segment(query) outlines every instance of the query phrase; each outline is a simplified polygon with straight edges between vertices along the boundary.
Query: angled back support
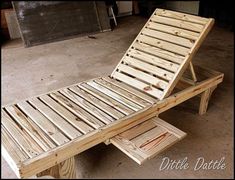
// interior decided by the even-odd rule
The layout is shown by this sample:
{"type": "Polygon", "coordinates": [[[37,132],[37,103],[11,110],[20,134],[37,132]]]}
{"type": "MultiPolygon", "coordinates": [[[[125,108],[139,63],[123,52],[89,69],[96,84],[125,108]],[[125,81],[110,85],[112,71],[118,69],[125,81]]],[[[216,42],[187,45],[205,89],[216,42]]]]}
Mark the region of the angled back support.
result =
{"type": "Polygon", "coordinates": [[[111,75],[112,78],[119,80],[125,83],[149,94],[160,100],[169,95],[187,67],[190,61],[212,27],[214,23],[214,19],[201,17],[177,12],[161,9],[156,9],[155,11],[142,29],[121,60],[111,75]]]}

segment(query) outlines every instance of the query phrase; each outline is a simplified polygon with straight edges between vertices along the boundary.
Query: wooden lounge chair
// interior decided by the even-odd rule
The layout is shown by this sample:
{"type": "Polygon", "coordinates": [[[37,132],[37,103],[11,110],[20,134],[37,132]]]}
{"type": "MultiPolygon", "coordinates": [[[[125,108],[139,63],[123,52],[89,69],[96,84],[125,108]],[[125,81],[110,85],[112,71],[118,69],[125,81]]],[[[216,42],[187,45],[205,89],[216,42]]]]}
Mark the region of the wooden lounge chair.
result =
{"type": "Polygon", "coordinates": [[[2,107],[2,122],[1,126],[2,140],[2,154],[17,175],[22,178],[38,175],[52,174],[56,177],[75,177],[74,156],[102,142],[111,143],[125,153],[131,158],[140,164],[182,139],[187,134],[160,119],[157,115],[195,96],[201,95],[199,113],[204,114],[207,109],[209,99],[213,91],[223,79],[223,74],[207,68],[192,65],[192,58],[212,27],[215,20],[162,9],[156,9],[127,51],[111,75],[106,77],[100,77],[66,87],[2,107]]]}

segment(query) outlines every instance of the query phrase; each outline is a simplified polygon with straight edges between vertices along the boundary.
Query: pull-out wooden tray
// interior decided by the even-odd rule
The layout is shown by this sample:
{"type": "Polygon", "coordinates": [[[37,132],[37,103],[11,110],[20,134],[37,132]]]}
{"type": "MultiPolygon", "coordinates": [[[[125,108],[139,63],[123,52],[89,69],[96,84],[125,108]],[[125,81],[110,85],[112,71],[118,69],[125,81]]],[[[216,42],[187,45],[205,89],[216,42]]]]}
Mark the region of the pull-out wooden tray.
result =
{"type": "Polygon", "coordinates": [[[109,141],[135,161],[139,164],[141,164],[145,161],[155,156],[164,150],[177,142],[186,136],[186,133],[180,130],[168,123],[157,117],[155,117],[142,123],[141,123],[134,127],[116,136],[109,141]]]}

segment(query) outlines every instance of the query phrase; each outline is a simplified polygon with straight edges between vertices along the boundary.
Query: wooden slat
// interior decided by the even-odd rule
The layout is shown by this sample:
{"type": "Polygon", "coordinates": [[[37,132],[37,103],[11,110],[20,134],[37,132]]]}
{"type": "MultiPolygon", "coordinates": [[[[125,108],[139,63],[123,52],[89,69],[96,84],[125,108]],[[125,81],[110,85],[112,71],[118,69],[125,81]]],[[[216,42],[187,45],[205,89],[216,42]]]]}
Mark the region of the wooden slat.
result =
{"type": "Polygon", "coordinates": [[[88,81],[90,82],[87,82],[87,84],[93,87],[103,93],[109,96],[123,104],[132,109],[135,111],[137,111],[141,109],[141,106],[140,106],[125,98],[121,96],[106,88],[92,81],[88,81]]]}
{"type": "Polygon", "coordinates": [[[68,110],[58,103],[53,99],[47,95],[42,95],[44,96],[40,96],[40,99],[65,119],[75,127],[83,133],[86,134],[94,129],[81,120],[81,119],[73,114],[68,110]]]}
{"type": "Polygon", "coordinates": [[[173,26],[189,30],[197,32],[201,32],[202,31],[204,26],[202,25],[188,22],[179,20],[166,17],[159,16],[155,15],[156,16],[153,16],[151,20],[155,22],[161,23],[164,24],[173,26]]]}
{"type": "MultiPolygon", "coordinates": [[[[23,151],[22,150],[20,146],[14,141],[3,125],[1,125],[1,138],[2,148],[5,149],[5,153],[9,154],[5,156],[9,156],[13,161],[13,162],[15,165],[29,158],[29,156],[23,151]]],[[[8,158],[4,159],[8,162],[9,159],[8,158]]],[[[6,154],[2,154],[3,156],[6,154]]]]}
{"type": "Polygon", "coordinates": [[[156,127],[156,124],[152,121],[146,120],[148,121],[142,122],[144,123],[139,124],[136,126],[132,128],[131,129],[131,130],[124,131],[124,132],[119,134],[119,136],[121,136],[125,138],[126,139],[131,140],[136,137],[137,137],[147,131],[156,127]]]}
{"type": "Polygon", "coordinates": [[[155,97],[160,98],[162,93],[164,93],[158,89],[155,88],[150,85],[144,83],[128,76],[118,72],[117,71],[114,75],[114,78],[119,80],[127,84],[137,88],[138,89],[139,89],[146,92],[147,93],[154,96],[155,97]]]}
{"type": "Polygon", "coordinates": [[[96,107],[87,101],[83,99],[77,95],[67,89],[62,89],[64,90],[60,90],[59,92],[68,98],[79,106],[84,109],[97,118],[101,121],[102,121],[106,124],[108,124],[113,121],[114,121],[114,118],[113,118],[96,107]]]}
{"type": "Polygon", "coordinates": [[[179,138],[183,138],[186,134],[186,133],[177,128],[170,124],[159,118],[155,118],[154,120],[153,118],[153,122],[158,126],[162,126],[161,127],[166,129],[166,130],[172,134],[173,134],[177,137],[179,138]]]}
{"type": "Polygon", "coordinates": [[[143,70],[149,73],[151,73],[161,78],[169,81],[170,80],[174,77],[174,73],[170,72],[160,68],[144,62],[137,59],[132,58],[127,56],[127,57],[124,58],[123,62],[127,63],[127,64],[143,70]]]}
{"type": "Polygon", "coordinates": [[[141,148],[143,147],[150,142],[164,134],[168,132],[167,131],[159,126],[157,126],[152,129],[151,129],[136,137],[131,140],[137,147],[141,148]]]}
{"type": "Polygon", "coordinates": [[[125,72],[125,73],[135,77],[141,80],[151,84],[159,88],[164,89],[167,87],[168,83],[151,75],[139,70],[137,70],[131,67],[124,64],[120,64],[118,68],[119,71],[125,72]]]}
{"type": "Polygon", "coordinates": [[[192,42],[195,42],[199,36],[199,33],[198,33],[191,31],[175,27],[162,24],[154,22],[149,22],[147,26],[149,28],[160,31],[164,32],[180,37],[186,38],[192,40],[192,42]]]}
{"type": "Polygon", "coordinates": [[[176,134],[179,136],[175,136],[175,132],[178,132],[178,129],[157,117],[154,117],[142,123],[141,123],[134,127],[125,131],[110,139],[110,142],[138,163],[141,164],[148,159],[156,155],[170,146],[177,142],[181,139],[187,134],[179,130],[181,132],[176,134]]]}
{"type": "Polygon", "coordinates": [[[22,101],[18,103],[17,104],[24,113],[34,121],[49,137],[53,140],[54,140],[57,145],[60,145],[65,143],[69,141],[69,139],[62,134],[56,126],[51,123],[46,117],[42,115],[39,111],[35,109],[30,105],[26,102],[24,101],[22,101]]]}
{"type": "Polygon", "coordinates": [[[77,130],[70,124],[60,116],[54,111],[42,102],[37,98],[33,98],[28,101],[35,107],[45,116],[54,124],[67,136],[71,139],[73,139],[82,135],[78,130],[77,130]]]}
{"type": "Polygon", "coordinates": [[[191,23],[196,23],[204,25],[208,22],[208,19],[206,18],[201,17],[197,16],[184,13],[180,12],[173,11],[169,10],[162,9],[158,9],[156,12],[156,15],[163,16],[171,18],[178,19],[184,21],[193,22],[191,23]]]}
{"type": "Polygon", "coordinates": [[[72,112],[77,116],[79,117],[84,121],[96,129],[98,129],[100,127],[104,126],[104,123],[99,120],[80,107],[76,104],[69,100],[69,99],[62,95],[57,92],[54,92],[50,94],[50,96],[65,107],[72,112]]]}
{"type": "Polygon", "coordinates": [[[81,84],[77,86],[79,86],[79,87],[89,93],[106,103],[115,109],[116,109],[121,112],[125,114],[126,115],[130,114],[134,112],[133,110],[127,107],[119,102],[115,100],[103,93],[102,93],[94,88],[84,83],[81,84]]]}
{"type": "Polygon", "coordinates": [[[103,79],[127,91],[130,93],[132,93],[141,98],[146,100],[147,101],[152,104],[157,101],[156,100],[156,99],[140,91],[133,88],[132,87],[118,81],[112,78],[108,77],[102,77],[102,79],[103,79]]]}
{"type": "Polygon", "coordinates": [[[174,53],[155,47],[139,42],[135,42],[133,45],[133,48],[140,50],[144,52],[146,52],[159,57],[176,63],[181,64],[184,59],[184,57],[174,53]]]}
{"type": "Polygon", "coordinates": [[[16,122],[20,124],[20,125],[40,146],[44,151],[46,151],[50,149],[55,147],[54,143],[48,137],[32,120],[28,117],[27,117],[15,106],[7,106],[9,107],[5,107],[5,108],[10,115],[14,118],[16,122]]]}
{"type": "Polygon", "coordinates": [[[138,41],[141,42],[142,42],[149,45],[163,49],[171,52],[179,54],[185,56],[189,54],[189,50],[191,49],[184,47],[174,44],[161,40],[151,37],[143,35],[141,35],[138,37],[138,41]]]}
{"type": "Polygon", "coordinates": [[[88,93],[81,89],[76,86],[74,87],[68,88],[72,91],[82,97],[93,105],[102,110],[114,118],[117,119],[124,117],[124,114],[121,113],[110,106],[103,102],[97,98],[88,93]]]}
{"type": "Polygon", "coordinates": [[[2,122],[1,120],[2,125],[6,128],[9,133],[24,151],[30,158],[34,157],[43,152],[43,149],[28,135],[25,131],[25,130],[18,126],[16,124],[6,112],[2,110],[2,122]]]}
{"type": "Polygon", "coordinates": [[[150,105],[150,103],[131,93],[129,93],[129,92],[122,89],[117,86],[114,85],[102,79],[95,79],[97,80],[93,80],[97,83],[103,86],[120,95],[141,106],[144,107],[146,107],[150,105]]]}
{"type": "Polygon", "coordinates": [[[164,59],[162,59],[156,56],[150,55],[150,54],[139,51],[140,50],[131,49],[128,53],[129,55],[139,59],[140,60],[144,61],[148,63],[150,63],[163,68],[170,71],[175,72],[178,70],[179,66],[179,65],[172,62],[170,62],[164,59]]]}
{"type": "Polygon", "coordinates": [[[118,135],[111,139],[110,138],[110,142],[115,146],[134,160],[139,164],[142,164],[148,157],[145,152],[141,151],[135,144],[125,138],[121,136],[118,135]]]}
{"type": "Polygon", "coordinates": [[[146,35],[150,36],[155,37],[162,40],[174,43],[175,44],[179,44],[177,45],[184,46],[190,48],[193,46],[194,42],[194,41],[180,37],[166,33],[165,33],[158,31],[146,28],[141,32],[145,35],[146,35]]]}

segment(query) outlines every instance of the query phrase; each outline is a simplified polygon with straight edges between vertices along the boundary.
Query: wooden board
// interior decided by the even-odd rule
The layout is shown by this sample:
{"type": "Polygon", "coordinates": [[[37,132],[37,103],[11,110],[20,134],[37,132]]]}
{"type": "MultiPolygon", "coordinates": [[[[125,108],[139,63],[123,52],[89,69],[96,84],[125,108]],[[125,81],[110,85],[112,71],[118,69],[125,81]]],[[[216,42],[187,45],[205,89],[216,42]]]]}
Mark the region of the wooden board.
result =
{"type": "Polygon", "coordinates": [[[116,79],[136,88],[137,89],[149,94],[157,99],[161,100],[170,95],[185,70],[188,66],[192,58],[198,49],[213,25],[215,19],[201,17],[162,9],[156,9],[127,51],[111,75],[112,78],[116,79]]]}
{"type": "Polygon", "coordinates": [[[141,164],[147,160],[155,156],[164,150],[177,142],[186,136],[186,133],[178,129],[166,122],[157,117],[154,117],[124,132],[119,134],[113,138],[109,139],[111,143],[122,151],[139,164],[141,164]]]}

